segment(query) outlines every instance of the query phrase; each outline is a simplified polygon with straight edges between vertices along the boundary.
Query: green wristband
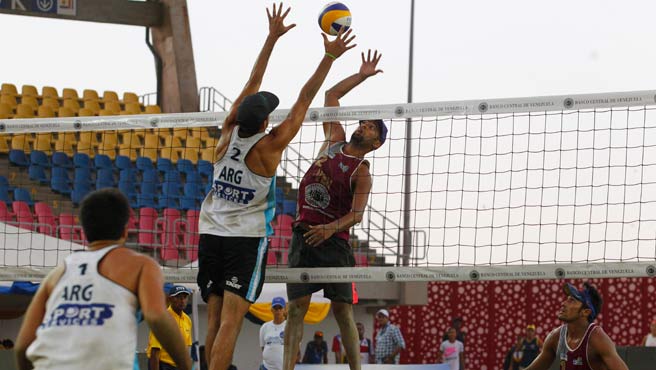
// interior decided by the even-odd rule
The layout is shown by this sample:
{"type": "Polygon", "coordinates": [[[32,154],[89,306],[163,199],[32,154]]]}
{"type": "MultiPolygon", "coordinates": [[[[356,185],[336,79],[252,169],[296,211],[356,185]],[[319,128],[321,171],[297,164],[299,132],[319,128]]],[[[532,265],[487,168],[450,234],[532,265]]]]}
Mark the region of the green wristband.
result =
{"type": "Polygon", "coordinates": [[[333,59],[334,61],[336,58],[337,57],[332,54],[327,52],[326,52],[325,55],[333,59]]]}

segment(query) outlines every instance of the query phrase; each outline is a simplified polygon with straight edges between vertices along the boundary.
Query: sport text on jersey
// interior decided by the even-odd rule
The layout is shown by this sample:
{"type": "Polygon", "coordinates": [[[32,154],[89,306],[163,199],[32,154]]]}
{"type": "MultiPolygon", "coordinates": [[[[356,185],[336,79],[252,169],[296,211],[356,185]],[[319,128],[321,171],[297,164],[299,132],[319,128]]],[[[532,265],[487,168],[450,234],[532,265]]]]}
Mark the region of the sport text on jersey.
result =
{"type": "Polygon", "coordinates": [[[101,303],[86,303],[92,301],[93,289],[93,284],[84,285],[74,284],[65,286],[60,298],[66,303],[59,304],[43,322],[40,327],[63,326],[100,326],[104,325],[105,321],[113,316],[113,311],[114,305],[101,303]]]}
{"type": "Polygon", "coordinates": [[[215,196],[222,199],[233,202],[246,205],[255,197],[255,189],[244,188],[236,185],[241,184],[243,173],[243,171],[224,166],[219,175],[214,181],[213,191],[215,196]]]}

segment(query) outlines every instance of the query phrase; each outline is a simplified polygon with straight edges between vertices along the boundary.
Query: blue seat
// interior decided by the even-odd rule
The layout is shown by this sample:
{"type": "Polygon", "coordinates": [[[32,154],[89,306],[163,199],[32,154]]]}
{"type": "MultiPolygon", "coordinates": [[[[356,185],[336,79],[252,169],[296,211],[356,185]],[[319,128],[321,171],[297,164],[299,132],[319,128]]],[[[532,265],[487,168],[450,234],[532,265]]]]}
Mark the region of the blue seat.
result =
{"type": "Polygon", "coordinates": [[[91,191],[91,187],[90,184],[86,183],[74,183],[74,187],[71,193],[71,199],[74,205],[79,205],[79,204],[87,194],[91,191]]]}
{"type": "Polygon", "coordinates": [[[12,201],[10,200],[9,193],[9,189],[8,187],[0,186],[0,201],[2,201],[6,203],[7,205],[11,204],[12,201]]]}
{"type": "Polygon", "coordinates": [[[120,155],[118,155],[115,160],[115,167],[120,170],[125,170],[133,168],[132,165],[130,158],[126,156],[120,155]]]}
{"type": "Polygon", "coordinates": [[[197,205],[197,199],[195,198],[190,197],[186,196],[184,196],[180,198],[180,209],[183,210],[199,210],[199,208],[197,205]]]}
{"type": "Polygon", "coordinates": [[[178,189],[181,190],[182,189],[180,172],[176,170],[170,170],[164,173],[164,182],[168,182],[177,184],[178,185],[178,189]]]}
{"type": "Polygon", "coordinates": [[[0,188],[3,187],[5,187],[9,189],[9,190],[13,190],[13,188],[9,183],[9,182],[5,176],[0,176],[0,188]]]}
{"type": "Polygon", "coordinates": [[[209,161],[203,160],[199,160],[197,163],[197,168],[198,172],[200,175],[210,179],[213,177],[213,165],[209,161]]]}
{"type": "Polygon", "coordinates": [[[52,166],[56,167],[69,168],[73,168],[73,165],[70,159],[66,153],[60,152],[54,152],[52,156],[52,166]]]}
{"type": "Polygon", "coordinates": [[[151,169],[144,172],[142,176],[141,189],[141,194],[152,194],[154,198],[154,196],[158,193],[160,186],[159,176],[158,171],[154,169],[151,169]]]}
{"type": "Polygon", "coordinates": [[[97,170],[104,169],[112,169],[113,165],[111,160],[108,155],[98,154],[94,157],[94,163],[97,170]]]}
{"type": "Polygon", "coordinates": [[[20,150],[13,149],[9,151],[9,160],[11,164],[21,167],[28,167],[30,163],[29,164],[29,160],[24,151],[20,150]]]}
{"type": "Polygon", "coordinates": [[[89,156],[87,154],[83,153],[75,153],[73,156],[73,164],[75,168],[85,168],[89,169],[93,167],[92,163],[89,156]]]}
{"type": "Polygon", "coordinates": [[[98,169],[97,173],[96,182],[96,189],[98,190],[104,188],[111,187],[115,187],[115,183],[112,170],[110,169],[105,168],[101,169],[98,169]]]}
{"type": "Polygon", "coordinates": [[[90,184],[91,180],[91,172],[90,168],[86,167],[80,167],[75,169],[74,174],[74,183],[79,182],[86,182],[90,184]]]}
{"type": "Polygon", "coordinates": [[[156,165],[157,169],[161,172],[167,172],[175,169],[170,159],[159,157],[158,157],[156,165]]]}
{"type": "Polygon", "coordinates": [[[138,207],[136,208],[153,208],[157,209],[158,207],[157,203],[156,203],[154,194],[150,194],[139,193],[137,196],[137,203],[138,207]]]}
{"type": "Polygon", "coordinates": [[[282,213],[295,217],[296,215],[296,201],[294,200],[284,200],[283,202],[282,213]]]}
{"type": "Polygon", "coordinates": [[[136,162],[136,166],[138,170],[143,171],[154,169],[153,163],[152,162],[150,158],[146,157],[137,157],[136,162]]]}
{"type": "Polygon", "coordinates": [[[133,183],[136,183],[137,179],[137,171],[138,170],[129,168],[127,169],[121,170],[119,173],[119,181],[129,181],[133,183]]]}
{"type": "Polygon", "coordinates": [[[30,153],[30,161],[31,165],[37,165],[43,168],[49,168],[50,166],[50,162],[48,156],[45,152],[36,150],[35,150],[30,153]]]}
{"type": "Polygon", "coordinates": [[[120,179],[118,186],[119,190],[127,197],[131,207],[134,208],[138,208],[139,206],[137,196],[137,190],[135,185],[133,182],[125,180],[121,181],[120,179]]]}
{"type": "Polygon", "coordinates": [[[201,186],[199,183],[193,182],[188,182],[184,184],[183,192],[184,196],[191,197],[195,199],[197,199],[202,192],[201,191],[201,186]]]}
{"type": "Polygon", "coordinates": [[[68,169],[61,167],[53,167],[51,171],[51,181],[50,179],[51,189],[55,192],[68,195],[72,192],[71,182],[68,176],[68,169]]]}
{"type": "Polygon", "coordinates": [[[186,159],[179,159],[177,163],[177,170],[182,173],[184,173],[188,176],[193,173],[197,173],[196,169],[192,162],[190,160],[186,159]]]}
{"type": "Polygon", "coordinates": [[[15,188],[14,191],[14,201],[21,201],[26,203],[31,206],[35,205],[34,204],[29,191],[27,189],[19,188],[15,188]]]}
{"type": "Polygon", "coordinates": [[[169,197],[171,196],[164,196],[164,195],[158,199],[158,207],[159,209],[168,208],[179,209],[179,198],[169,197]]]}
{"type": "Polygon", "coordinates": [[[28,171],[28,175],[30,180],[34,181],[38,181],[40,184],[44,185],[49,183],[46,173],[45,169],[43,167],[36,165],[30,165],[28,171]]]}

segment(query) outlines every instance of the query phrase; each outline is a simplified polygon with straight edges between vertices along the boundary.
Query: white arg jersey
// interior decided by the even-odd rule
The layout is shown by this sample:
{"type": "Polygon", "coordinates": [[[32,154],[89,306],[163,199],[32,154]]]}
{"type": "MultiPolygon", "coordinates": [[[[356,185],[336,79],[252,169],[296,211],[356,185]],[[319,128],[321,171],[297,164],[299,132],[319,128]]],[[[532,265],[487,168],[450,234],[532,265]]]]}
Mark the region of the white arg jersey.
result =
{"type": "Polygon", "coordinates": [[[254,145],[267,134],[263,133],[256,134],[246,138],[240,138],[238,134],[238,126],[233,130],[228,148],[223,157],[214,164],[214,171],[212,188],[203,201],[199,219],[199,233],[204,234],[210,234],[219,236],[262,237],[273,234],[273,230],[270,225],[275,213],[275,177],[266,177],[258,175],[250,171],[245,162],[245,158],[254,145]]]}
{"type": "Polygon", "coordinates": [[[94,251],[80,251],[67,256],[65,260],[65,271],[55,286],[46,303],[46,310],[43,321],[37,330],[35,339],[27,349],[27,358],[34,364],[34,369],[63,370],[98,370],[133,369],[137,340],[137,323],[136,314],[138,303],[137,297],[133,293],[99,274],[97,267],[102,258],[117,246],[113,246],[94,251]]]}
{"type": "Polygon", "coordinates": [[[654,336],[650,334],[648,334],[646,339],[645,346],[650,347],[656,347],[656,336],[654,336]]]}
{"type": "Polygon", "coordinates": [[[286,320],[279,324],[274,324],[273,320],[263,324],[260,329],[260,345],[263,349],[262,353],[263,363],[264,367],[268,370],[282,370],[283,364],[284,332],[286,325],[286,320]]]}

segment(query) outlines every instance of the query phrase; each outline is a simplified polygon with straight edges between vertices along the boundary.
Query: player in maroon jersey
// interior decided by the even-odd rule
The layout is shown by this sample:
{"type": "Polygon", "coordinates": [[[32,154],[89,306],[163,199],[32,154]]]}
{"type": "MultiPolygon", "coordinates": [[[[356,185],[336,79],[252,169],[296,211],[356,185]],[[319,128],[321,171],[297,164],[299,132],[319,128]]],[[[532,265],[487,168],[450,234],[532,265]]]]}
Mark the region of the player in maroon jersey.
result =
{"type": "Polygon", "coordinates": [[[524,370],[547,370],[555,360],[559,360],[559,370],[628,370],[627,366],[619,356],[612,341],[599,325],[593,322],[601,310],[603,302],[597,290],[586,282],[583,289],[579,290],[571,284],[567,283],[563,286],[566,298],[562,303],[561,309],[558,313],[558,319],[565,323],[551,332],[544,343],[543,350],[533,363],[524,370]]]}
{"type": "MultiPolygon", "coordinates": [[[[349,242],[349,228],[361,221],[372,184],[368,161],[364,159],[366,154],[378,148],[386,141],[387,129],[382,120],[372,120],[363,120],[347,143],[344,129],[340,123],[335,121],[323,123],[325,139],[318,156],[301,181],[298,196],[298,216],[294,224],[289,256],[289,267],[352,267],[356,264],[349,242]]],[[[360,354],[358,334],[352,313],[353,295],[352,282],[335,284],[287,284],[287,290],[289,301],[288,319],[285,335],[284,370],[292,370],[294,366],[293,359],[302,336],[303,319],[308,309],[312,293],[323,289],[325,297],[331,299],[333,312],[338,324],[349,365],[352,370],[360,370],[360,354]]],[[[376,68],[381,56],[376,50],[372,55],[371,49],[366,56],[362,52],[362,64],[358,72],[342,80],[325,93],[325,107],[339,107],[339,99],[368,78],[383,71],[376,68]]]]}

